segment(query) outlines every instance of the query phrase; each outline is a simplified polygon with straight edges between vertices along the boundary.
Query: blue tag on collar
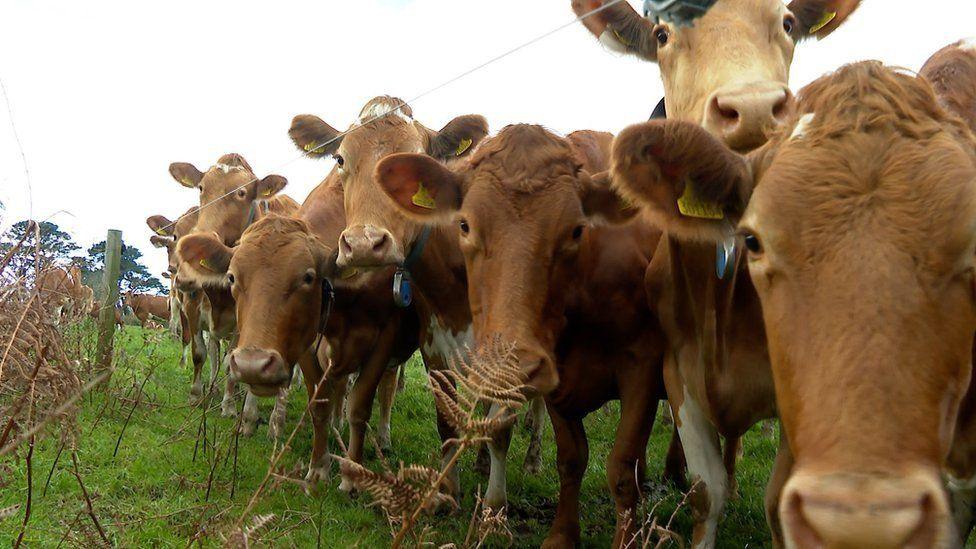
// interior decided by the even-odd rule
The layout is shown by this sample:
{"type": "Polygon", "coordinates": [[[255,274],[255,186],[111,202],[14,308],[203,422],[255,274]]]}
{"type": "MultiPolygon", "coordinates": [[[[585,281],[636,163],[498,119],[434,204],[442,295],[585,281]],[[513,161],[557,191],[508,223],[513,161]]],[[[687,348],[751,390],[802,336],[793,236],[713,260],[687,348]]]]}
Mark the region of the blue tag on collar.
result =
{"type": "Polygon", "coordinates": [[[730,265],[735,263],[736,251],[736,240],[734,235],[730,235],[724,240],[716,244],[716,274],[719,279],[723,279],[727,273],[730,265]]]}
{"type": "Polygon", "coordinates": [[[412,302],[412,287],[409,272],[399,267],[395,272],[393,282],[393,294],[396,305],[402,308],[409,307],[412,302]]]}

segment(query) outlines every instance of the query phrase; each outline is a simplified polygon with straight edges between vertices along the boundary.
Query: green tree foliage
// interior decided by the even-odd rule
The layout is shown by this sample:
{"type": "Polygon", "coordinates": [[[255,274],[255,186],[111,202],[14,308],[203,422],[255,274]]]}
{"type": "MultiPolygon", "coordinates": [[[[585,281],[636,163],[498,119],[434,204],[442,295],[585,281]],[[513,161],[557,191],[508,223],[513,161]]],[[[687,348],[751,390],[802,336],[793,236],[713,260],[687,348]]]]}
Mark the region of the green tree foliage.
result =
{"type": "MultiPolygon", "coordinates": [[[[151,274],[142,262],[143,255],[139,249],[133,246],[127,246],[123,240],[120,264],[120,292],[131,290],[140,293],[149,293],[162,294],[166,293],[166,288],[161,281],[151,274]]],[[[98,291],[102,280],[105,258],[105,242],[104,240],[89,247],[86,258],[76,258],[82,270],[85,283],[98,291]]]]}
{"type": "MultiPolygon", "coordinates": [[[[59,263],[66,263],[72,253],[82,248],[73,241],[70,234],[61,230],[57,224],[48,221],[40,222],[40,249],[39,254],[40,262],[39,266],[42,270],[48,266],[59,263]]],[[[7,271],[15,276],[31,279],[36,275],[35,254],[36,249],[35,232],[31,229],[23,245],[13,257],[7,271]]],[[[4,257],[20,240],[28,229],[29,222],[25,220],[15,224],[6,232],[0,236],[0,257],[4,257]]]]}

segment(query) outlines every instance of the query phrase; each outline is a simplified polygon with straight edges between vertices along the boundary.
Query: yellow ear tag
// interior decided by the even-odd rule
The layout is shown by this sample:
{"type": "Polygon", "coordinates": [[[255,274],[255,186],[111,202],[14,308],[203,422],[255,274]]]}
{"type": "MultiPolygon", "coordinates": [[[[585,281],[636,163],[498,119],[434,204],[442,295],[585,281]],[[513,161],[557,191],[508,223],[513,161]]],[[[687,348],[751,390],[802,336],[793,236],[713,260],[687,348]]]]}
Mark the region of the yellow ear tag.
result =
{"type": "Polygon", "coordinates": [[[185,186],[190,187],[195,187],[196,185],[190,178],[186,177],[186,178],[181,179],[181,183],[185,186]]]}
{"type": "Polygon", "coordinates": [[[202,259],[198,262],[200,266],[205,269],[213,272],[214,270],[210,264],[207,260],[208,259],[202,259]]]}
{"type": "Polygon", "coordinates": [[[469,137],[468,139],[462,139],[459,144],[456,151],[456,156],[460,156],[468,150],[471,146],[473,142],[469,137]]]}
{"type": "Polygon", "coordinates": [[[263,196],[271,196],[272,192],[272,190],[271,189],[267,189],[263,192],[263,196]]]}
{"type": "Polygon", "coordinates": [[[825,12],[822,17],[821,20],[810,28],[809,33],[813,34],[821,30],[829,24],[836,16],[836,12],[825,12]]]}
{"type": "Polygon", "coordinates": [[[615,29],[611,29],[615,37],[620,43],[629,48],[633,47],[632,42],[625,38],[615,29]]]}
{"type": "Polygon", "coordinates": [[[163,236],[167,236],[165,231],[163,228],[159,228],[155,231],[157,235],[163,236]]]}
{"type": "Polygon", "coordinates": [[[436,206],[434,198],[430,195],[428,191],[424,186],[422,182],[418,182],[418,189],[412,197],[412,203],[417,206],[427,209],[435,209],[436,206]]]}
{"type": "Polygon", "coordinates": [[[677,204],[680,212],[683,216],[697,218],[719,220],[724,218],[724,213],[722,208],[719,204],[703,202],[697,195],[691,182],[686,182],[685,189],[683,195],[678,199],[677,204]]]}
{"type": "Polygon", "coordinates": [[[318,147],[314,142],[310,142],[305,145],[304,148],[305,151],[311,153],[317,149],[318,147]]]}

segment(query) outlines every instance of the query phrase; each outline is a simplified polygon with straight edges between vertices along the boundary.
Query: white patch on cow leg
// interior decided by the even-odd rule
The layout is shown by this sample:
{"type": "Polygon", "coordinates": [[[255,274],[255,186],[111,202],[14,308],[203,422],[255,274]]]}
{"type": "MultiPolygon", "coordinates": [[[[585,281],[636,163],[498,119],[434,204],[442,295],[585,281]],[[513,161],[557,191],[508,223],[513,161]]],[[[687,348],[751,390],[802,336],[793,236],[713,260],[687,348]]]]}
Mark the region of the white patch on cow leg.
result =
{"type": "MultiPolygon", "coordinates": [[[[510,431],[508,436],[497,436],[498,440],[493,440],[488,443],[490,456],[490,465],[488,485],[485,497],[485,507],[495,510],[503,509],[507,504],[507,458],[510,442],[510,431]]],[[[497,404],[493,404],[489,412],[489,417],[495,417],[500,414],[509,412],[497,404]]]]}
{"type": "Polygon", "coordinates": [[[258,416],[257,398],[248,390],[246,394],[244,406],[241,421],[241,433],[246,436],[250,436],[255,433],[258,416]]]}
{"type": "MultiPolygon", "coordinates": [[[[237,388],[237,380],[228,368],[227,371],[226,378],[225,389],[221,405],[221,415],[224,417],[237,417],[237,411],[235,403],[235,395],[237,388]]],[[[228,354],[227,360],[229,360],[229,356],[228,354]]]]}
{"type": "Polygon", "coordinates": [[[531,420],[530,427],[530,440],[527,448],[524,466],[524,471],[529,474],[538,474],[541,469],[542,434],[545,426],[546,410],[542,397],[537,397],[531,401],[529,409],[527,413],[527,418],[531,420]]]}
{"type": "Polygon", "coordinates": [[[456,357],[456,353],[470,348],[473,344],[473,329],[470,324],[460,331],[456,332],[444,327],[435,316],[431,316],[428,328],[428,340],[423,343],[423,353],[428,356],[438,355],[447,365],[456,357]]]}
{"type": "MultiPolygon", "coordinates": [[[[221,357],[221,350],[220,339],[211,333],[205,337],[207,353],[210,361],[210,381],[209,390],[212,391],[216,384],[222,362],[221,357]]],[[[229,377],[229,352],[225,358],[226,363],[223,366],[229,377]]]]}
{"type": "Polygon", "coordinates": [[[169,328],[172,334],[178,339],[182,339],[182,326],[180,313],[181,311],[181,306],[179,301],[175,296],[171,295],[168,300],[170,312],[169,324],[169,328]]]}
{"type": "Polygon", "coordinates": [[[269,438],[273,441],[278,441],[284,432],[287,414],[287,401],[290,390],[289,386],[280,390],[276,398],[274,408],[269,418],[268,431],[269,438]]]}
{"type": "Polygon", "coordinates": [[[685,387],[684,398],[676,414],[680,439],[684,449],[690,477],[700,484],[695,489],[706,490],[709,506],[707,515],[701,522],[696,524],[693,538],[699,542],[693,546],[699,549],[710,549],[715,547],[718,522],[722,514],[728,495],[728,477],[724,465],[717,432],[700,406],[691,396],[685,387]]]}
{"type": "Polygon", "coordinates": [[[306,493],[311,494],[316,493],[320,485],[328,481],[331,464],[331,455],[327,448],[326,451],[320,459],[316,461],[310,461],[309,468],[305,478],[306,484],[306,493]]]}

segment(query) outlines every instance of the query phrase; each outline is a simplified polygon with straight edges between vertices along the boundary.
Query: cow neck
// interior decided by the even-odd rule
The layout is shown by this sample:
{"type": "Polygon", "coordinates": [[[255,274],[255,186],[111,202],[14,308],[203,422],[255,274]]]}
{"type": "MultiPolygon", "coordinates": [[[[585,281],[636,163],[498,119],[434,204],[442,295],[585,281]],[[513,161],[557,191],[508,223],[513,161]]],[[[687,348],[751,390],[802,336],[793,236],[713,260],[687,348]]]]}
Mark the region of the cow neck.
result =
{"type": "Polygon", "coordinates": [[[464,262],[456,234],[442,227],[431,228],[430,236],[423,252],[410,267],[414,282],[414,287],[418,300],[418,309],[425,315],[435,315],[440,324],[459,329],[465,329],[471,322],[470,308],[468,302],[466,274],[464,262]]]}
{"type": "Polygon", "coordinates": [[[256,200],[251,203],[248,216],[242,229],[242,233],[254,223],[258,218],[258,214],[260,213],[262,217],[266,216],[269,210],[269,205],[267,200],[256,200]]]}

